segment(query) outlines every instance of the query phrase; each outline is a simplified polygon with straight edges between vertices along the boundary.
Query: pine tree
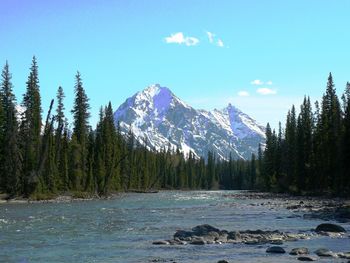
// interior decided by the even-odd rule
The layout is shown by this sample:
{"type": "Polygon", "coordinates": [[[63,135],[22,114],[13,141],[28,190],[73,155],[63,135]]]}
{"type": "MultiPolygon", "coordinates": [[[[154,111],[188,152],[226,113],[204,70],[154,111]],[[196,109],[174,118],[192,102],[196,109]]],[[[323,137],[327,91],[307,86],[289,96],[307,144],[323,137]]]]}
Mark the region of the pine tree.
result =
{"type": "Polygon", "coordinates": [[[3,144],[4,144],[5,128],[5,114],[2,103],[3,94],[2,93],[0,89],[0,191],[5,191],[5,186],[6,182],[5,180],[5,176],[3,172],[4,168],[3,166],[5,158],[3,144]]]}
{"type": "Polygon", "coordinates": [[[264,188],[263,187],[264,169],[265,171],[264,164],[263,151],[261,143],[259,143],[258,152],[258,166],[257,183],[256,183],[258,188],[260,189],[264,188]]]}
{"type": "Polygon", "coordinates": [[[250,176],[249,185],[248,189],[255,189],[257,173],[256,172],[256,159],[255,154],[252,154],[251,158],[250,169],[250,176]]]}
{"type": "Polygon", "coordinates": [[[210,151],[208,152],[207,163],[207,182],[208,188],[209,190],[214,188],[215,184],[215,159],[214,154],[210,151]]]}
{"type": "Polygon", "coordinates": [[[27,196],[33,192],[39,180],[37,173],[39,163],[41,142],[41,128],[42,124],[41,111],[41,101],[38,74],[38,68],[36,59],[34,56],[33,58],[28,79],[26,92],[23,97],[23,102],[22,104],[25,110],[22,117],[21,128],[20,132],[22,153],[23,157],[23,193],[27,196]]]}
{"type": "Polygon", "coordinates": [[[57,126],[55,134],[56,140],[55,138],[56,152],[55,156],[56,158],[56,162],[59,163],[62,145],[61,144],[62,136],[63,136],[65,120],[65,116],[64,111],[65,109],[63,101],[65,97],[62,86],[59,86],[56,97],[57,98],[57,102],[56,117],[57,126]]]}
{"type": "Polygon", "coordinates": [[[342,187],[341,191],[348,194],[346,195],[350,195],[350,161],[349,163],[350,157],[350,85],[349,81],[346,85],[346,88],[343,96],[344,112],[343,126],[342,143],[342,151],[341,155],[342,165],[341,164],[342,169],[342,173],[341,177],[340,184],[342,187]]]}
{"type": "Polygon", "coordinates": [[[116,130],[114,124],[113,109],[110,101],[108,105],[105,109],[103,124],[103,136],[104,152],[105,156],[104,157],[106,172],[104,179],[103,194],[106,195],[111,187],[110,188],[110,183],[115,177],[117,156],[116,153],[116,130]]]}
{"type": "Polygon", "coordinates": [[[274,168],[275,146],[275,139],[269,123],[267,123],[266,130],[266,146],[264,154],[264,162],[263,181],[263,185],[264,189],[269,190],[271,189],[272,183],[272,178],[275,172],[274,168]]]}
{"type": "Polygon", "coordinates": [[[10,196],[14,196],[19,193],[20,187],[20,181],[21,161],[18,142],[18,129],[16,105],[16,99],[13,93],[13,87],[11,81],[11,76],[8,63],[6,62],[3,70],[1,76],[2,77],[0,94],[1,94],[0,102],[1,114],[0,118],[2,119],[0,127],[1,131],[0,146],[2,159],[1,162],[1,185],[10,196]]]}
{"type": "Polygon", "coordinates": [[[310,99],[305,97],[302,105],[301,106],[300,113],[298,117],[297,126],[297,163],[298,161],[297,170],[297,186],[299,190],[303,190],[310,186],[311,174],[311,167],[312,147],[312,143],[313,119],[313,115],[311,106],[310,99]]]}
{"type": "Polygon", "coordinates": [[[75,178],[75,187],[77,187],[77,190],[82,190],[84,187],[88,169],[87,164],[88,143],[89,125],[89,119],[90,115],[89,111],[90,107],[88,102],[89,100],[83,87],[81,76],[78,71],[75,77],[76,79],[74,90],[75,92],[75,98],[73,107],[72,111],[74,121],[73,122],[74,126],[73,131],[73,135],[75,136],[77,145],[76,146],[78,149],[80,157],[79,160],[80,164],[77,168],[81,169],[80,172],[76,171],[75,175],[79,175],[79,178],[75,178]]]}
{"type": "Polygon", "coordinates": [[[58,155],[59,156],[58,167],[58,173],[60,177],[60,179],[59,190],[66,191],[69,189],[69,139],[68,122],[66,118],[64,122],[63,133],[62,137],[60,140],[60,151],[58,155]]]}
{"type": "Polygon", "coordinates": [[[337,163],[339,159],[340,155],[339,148],[340,150],[340,136],[339,136],[341,129],[341,113],[340,104],[336,92],[334,85],[332,74],[330,72],[328,79],[326,92],[324,96],[322,101],[321,124],[321,140],[320,142],[322,155],[322,159],[321,167],[323,180],[322,181],[321,188],[325,190],[336,190],[339,186],[338,181],[340,177],[340,172],[339,167],[337,163]]]}
{"type": "Polygon", "coordinates": [[[295,108],[293,104],[291,111],[288,112],[286,126],[285,134],[286,150],[286,158],[288,161],[288,165],[286,171],[287,176],[288,180],[287,185],[289,186],[290,190],[295,191],[296,184],[297,178],[297,150],[296,146],[297,136],[297,128],[295,108]]]}

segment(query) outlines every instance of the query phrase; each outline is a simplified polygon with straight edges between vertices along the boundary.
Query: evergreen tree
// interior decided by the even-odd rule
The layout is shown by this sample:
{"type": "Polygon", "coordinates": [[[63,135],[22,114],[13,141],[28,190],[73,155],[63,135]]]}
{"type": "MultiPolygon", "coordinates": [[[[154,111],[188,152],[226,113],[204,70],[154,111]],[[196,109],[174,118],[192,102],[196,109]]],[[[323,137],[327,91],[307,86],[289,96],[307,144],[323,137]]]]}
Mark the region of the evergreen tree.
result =
{"type": "Polygon", "coordinates": [[[56,97],[57,98],[57,102],[56,117],[57,126],[55,134],[56,139],[55,140],[56,150],[55,157],[56,162],[59,163],[62,145],[62,143],[61,143],[64,130],[65,118],[64,110],[65,110],[64,104],[63,101],[65,97],[62,86],[59,86],[56,97]]]}
{"type": "Polygon", "coordinates": [[[333,80],[332,74],[330,72],[328,79],[326,92],[323,97],[322,104],[322,110],[320,118],[321,137],[320,143],[321,149],[321,161],[322,159],[321,168],[322,173],[321,189],[325,190],[329,190],[338,188],[339,184],[340,172],[339,167],[337,163],[339,159],[340,155],[339,148],[340,150],[340,136],[339,136],[341,129],[341,113],[340,104],[336,92],[334,85],[333,80]]]}
{"type": "Polygon", "coordinates": [[[313,116],[310,99],[305,97],[302,105],[301,106],[300,113],[298,117],[297,126],[297,163],[298,161],[297,170],[297,176],[298,174],[297,182],[297,186],[299,190],[307,189],[307,186],[310,186],[311,173],[312,143],[313,120],[313,116]]]}
{"type": "Polygon", "coordinates": [[[88,102],[89,100],[83,87],[81,76],[78,71],[75,77],[76,80],[74,89],[75,93],[75,98],[73,107],[72,111],[74,128],[73,126],[73,135],[75,136],[77,145],[75,146],[78,148],[80,159],[79,161],[80,163],[76,169],[79,167],[80,171],[76,171],[75,175],[79,175],[79,177],[75,179],[75,187],[79,190],[83,189],[84,187],[88,169],[87,165],[88,141],[88,136],[90,128],[89,125],[89,119],[90,115],[89,111],[90,107],[88,102]]]}
{"type": "Polygon", "coordinates": [[[350,161],[349,163],[350,157],[350,85],[349,81],[346,85],[346,87],[343,98],[344,108],[343,130],[342,139],[342,151],[341,155],[342,165],[341,164],[342,169],[342,173],[340,182],[339,182],[342,187],[342,192],[350,194],[350,161]]]}
{"type": "Polygon", "coordinates": [[[4,168],[3,166],[5,158],[3,144],[4,144],[5,128],[5,114],[2,103],[3,94],[2,93],[0,89],[0,191],[5,189],[5,185],[6,183],[5,179],[5,175],[3,172],[4,168]]]}
{"type": "Polygon", "coordinates": [[[256,185],[257,183],[257,188],[258,188],[262,189],[263,187],[264,169],[265,171],[264,164],[263,155],[263,151],[261,143],[259,143],[258,152],[258,165],[257,170],[258,168],[257,180],[256,185]]]}
{"type": "Polygon", "coordinates": [[[264,189],[269,190],[270,190],[271,186],[271,181],[275,171],[274,170],[275,144],[275,140],[274,135],[271,130],[270,124],[268,123],[267,122],[266,131],[266,146],[264,154],[264,162],[263,181],[263,185],[264,189]]]}
{"type": "Polygon", "coordinates": [[[24,112],[22,118],[20,134],[21,138],[21,144],[23,159],[23,193],[27,196],[34,191],[39,179],[37,174],[40,156],[39,156],[41,144],[41,128],[42,124],[41,111],[41,100],[39,87],[38,70],[37,62],[35,57],[33,57],[30,73],[28,78],[26,92],[23,97],[23,102],[24,112]]]}
{"type": "Polygon", "coordinates": [[[14,196],[19,193],[20,187],[19,183],[20,183],[21,160],[19,151],[18,138],[18,129],[16,105],[16,101],[11,80],[11,76],[8,63],[6,62],[1,75],[2,79],[1,81],[0,94],[1,95],[0,102],[0,136],[1,134],[0,145],[1,164],[0,168],[1,180],[0,182],[2,187],[10,196],[14,196]]]}
{"type": "Polygon", "coordinates": [[[256,170],[256,159],[255,154],[252,154],[251,158],[250,169],[250,178],[249,178],[250,180],[248,189],[255,189],[257,173],[256,170]]]}
{"type": "Polygon", "coordinates": [[[297,149],[296,145],[297,137],[297,129],[295,108],[293,104],[291,111],[288,112],[286,126],[285,134],[286,148],[286,158],[288,161],[288,165],[286,171],[287,177],[288,179],[287,184],[291,190],[295,191],[297,176],[296,171],[297,173],[297,149]]]}

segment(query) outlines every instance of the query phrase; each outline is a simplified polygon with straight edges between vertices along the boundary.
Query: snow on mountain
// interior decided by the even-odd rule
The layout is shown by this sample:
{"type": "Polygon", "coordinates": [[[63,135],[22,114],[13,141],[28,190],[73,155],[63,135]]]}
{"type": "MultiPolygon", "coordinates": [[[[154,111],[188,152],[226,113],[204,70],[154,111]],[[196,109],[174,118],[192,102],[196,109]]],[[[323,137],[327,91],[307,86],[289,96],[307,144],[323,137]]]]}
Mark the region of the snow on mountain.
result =
{"type": "Polygon", "coordinates": [[[213,151],[221,158],[228,159],[230,152],[234,158],[250,159],[252,153],[257,153],[259,143],[263,143],[265,140],[264,128],[256,123],[256,121],[230,104],[225,108],[221,110],[216,109],[212,111],[196,110],[175,96],[168,88],[156,84],[150,86],[127,99],[117,110],[114,115],[116,125],[119,121],[122,133],[126,134],[131,129],[137,140],[142,142],[146,139],[149,145],[157,150],[166,149],[170,146],[173,150],[177,148],[186,154],[191,151],[197,156],[207,157],[208,151],[213,151]]]}

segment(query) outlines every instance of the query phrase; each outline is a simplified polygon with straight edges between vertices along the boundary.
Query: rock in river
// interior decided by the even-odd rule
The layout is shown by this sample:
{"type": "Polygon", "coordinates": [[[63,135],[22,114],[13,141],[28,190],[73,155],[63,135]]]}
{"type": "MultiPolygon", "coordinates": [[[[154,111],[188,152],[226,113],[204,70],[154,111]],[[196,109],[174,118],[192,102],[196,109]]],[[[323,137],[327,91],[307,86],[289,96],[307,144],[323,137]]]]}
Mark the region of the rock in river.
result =
{"type": "Polygon", "coordinates": [[[315,261],[318,259],[315,257],[311,256],[307,256],[303,255],[305,256],[299,256],[297,259],[300,261],[315,261]]]}
{"type": "Polygon", "coordinates": [[[216,232],[216,233],[220,232],[220,230],[210,225],[206,224],[202,225],[199,225],[195,227],[192,228],[192,231],[196,234],[194,235],[202,236],[208,234],[210,232],[216,232]]]}
{"type": "Polygon", "coordinates": [[[309,252],[308,248],[302,247],[298,248],[296,248],[292,249],[290,253],[288,254],[293,255],[302,255],[309,254],[309,252]]]}
{"type": "Polygon", "coordinates": [[[316,229],[316,232],[322,232],[320,231],[329,232],[346,232],[346,230],[341,226],[334,224],[328,223],[325,223],[318,225],[316,229]]]}
{"type": "Polygon", "coordinates": [[[333,252],[328,249],[322,248],[318,249],[315,252],[315,254],[321,257],[336,257],[336,256],[333,252]]]}
{"type": "Polygon", "coordinates": [[[272,231],[270,230],[256,230],[234,231],[221,230],[209,225],[205,224],[194,227],[190,230],[177,230],[174,235],[172,240],[165,240],[164,242],[156,241],[152,244],[159,245],[181,245],[190,244],[194,245],[215,244],[236,243],[240,243],[254,245],[266,244],[281,245],[285,241],[293,241],[305,238],[307,237],[307,234],[303,233],[294,234],[281,232],[277,230],[272,231]]]}
{"type": "Polygon", "coordinates": [[[282,247],[278,246],[271,246],[273,247],[269,247],[266,251],[268,253],[278,253],[283,254],[281,253],[286,253],[286,252],[282,247]]]}
{"type": "Polygon", "coordinates": [[[202,239],[204,238],[194,238],[190,243],[190,244],[195,245],[204,245],[207,243],[202,239]]]}

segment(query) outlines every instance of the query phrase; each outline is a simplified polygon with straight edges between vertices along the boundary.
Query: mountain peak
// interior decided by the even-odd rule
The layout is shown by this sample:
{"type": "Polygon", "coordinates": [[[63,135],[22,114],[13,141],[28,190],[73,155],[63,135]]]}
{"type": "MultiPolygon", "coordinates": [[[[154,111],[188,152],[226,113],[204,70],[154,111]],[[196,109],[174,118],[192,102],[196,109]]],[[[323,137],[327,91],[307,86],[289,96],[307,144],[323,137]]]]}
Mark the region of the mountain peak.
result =
{"type": "Polygon", "coordinates": [[[153,97],[159,94],[160,93],[168,93],[172,94],[172,93],[167,87],[163,87],[159,84],[154,84],[150,85],[140,92],[138,93],[141,93],[149,95],[151,97],[153,97]]]}
{"type": "Polygon", "coordinates": [[[163,87],[159,84],[152,84],[125,101],[117,110],[114,115],[116,124],[119,121],[122,133],[127,134],[130,129],[133,131],[136,139],[142,143],[146,139],[150,147],[159,150],[170,148],[175,149],[177,148],[187,156],[191,151],[197,157],[206,157],[208,151],[215,152],[219,158],[227,159],[230,153],[237,158],[241,158],[246,159],[250,158],[252,153],[257,153],[259,143],[261,143],[265,140],[263,128],[257,124],[254,120],[230,104],[225,109],[211,111],[197,110],[185,103],[171,92],[167,87],[163,87]]]}

